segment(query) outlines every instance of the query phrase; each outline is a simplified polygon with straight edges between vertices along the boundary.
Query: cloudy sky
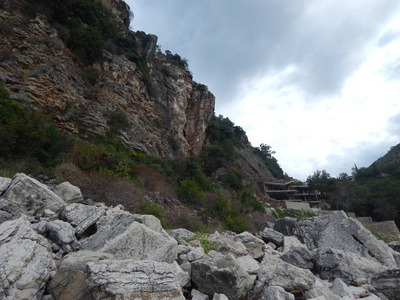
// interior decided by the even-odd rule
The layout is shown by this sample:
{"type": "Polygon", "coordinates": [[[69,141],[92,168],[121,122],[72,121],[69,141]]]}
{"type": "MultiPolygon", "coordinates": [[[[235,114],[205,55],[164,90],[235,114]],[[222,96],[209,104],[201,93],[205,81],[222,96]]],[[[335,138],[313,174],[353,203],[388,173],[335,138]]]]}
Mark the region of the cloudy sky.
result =
{"type": "Polygon", "coordinates": [[[216,96],[216,113],[228,117],[246,131],[253,146],[263,143],[271,145],[282,168],[291,176],[303,180],[315,171],[325,169],[334,177],[342,172],[351,173],[352,166],[366,167],[400,142],[400,1],[394,0],[204,0],[127,0],[135,16],[130,28],[156,34],[162,51],[169,50],[187,59],[195,80],[208,86],[210,91],[216,96]]]}

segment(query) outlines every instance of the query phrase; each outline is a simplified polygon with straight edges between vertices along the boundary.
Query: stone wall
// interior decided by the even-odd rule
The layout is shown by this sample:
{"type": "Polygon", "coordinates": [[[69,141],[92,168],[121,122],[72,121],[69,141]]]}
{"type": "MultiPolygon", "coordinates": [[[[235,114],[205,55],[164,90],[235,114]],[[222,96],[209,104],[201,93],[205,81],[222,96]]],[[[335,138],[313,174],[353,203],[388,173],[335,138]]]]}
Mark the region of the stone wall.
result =
{"type": "Polygon", "coordinates": [[[362,224],[362,225],[368,229],[373,233],[391,240],[399,240],[400,242],[400,234],[399,230],[394,221],[372,222],[371,218],[369,217],[364,217],[362,218],[357,218],[362,224]]]}

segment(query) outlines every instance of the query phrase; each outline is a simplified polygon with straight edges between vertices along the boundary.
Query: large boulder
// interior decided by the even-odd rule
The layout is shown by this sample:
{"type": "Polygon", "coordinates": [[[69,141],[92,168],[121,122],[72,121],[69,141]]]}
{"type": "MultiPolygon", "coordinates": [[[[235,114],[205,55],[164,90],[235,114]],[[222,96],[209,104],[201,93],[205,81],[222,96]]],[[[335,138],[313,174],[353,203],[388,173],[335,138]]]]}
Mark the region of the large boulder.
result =
{"type": "Polygon", "coordinates": [[[271,242],[277,246],[278,247],[279,247],[283,246],[284,242],[284,236],[282,233],[278,232],[273,229],[269,228],[265,228],[261,233],[260,231],[260,235],[262,239],[265,243],[269,243],[271,242]]]}
{"type": "Polygon", "coordinates": [[[52,191],[56,194],[67,203],[73,203],[82,202],[84,201],[83,196],[79,187],[75,186],[68,182],[64,182],[62,183],[57,185],[52,191]]]}
{"type": "Polygon", "coordinates": [[[175,275],[174,266],[168,263],[145,260],[141,261],[125,260],[105,260],[94,263],[92,262],[87,263],[88,269],[88,285],[92,291],[93,296],[95,300],[130,299],[151,299],[155,300],[161,299],[184,300],[181,288],[179,284],[175,279],[175,275]]]}
{"type": "Polygon", "coordinates": [[[323,279],[332,280],[336,278],[340,278],[348,283],[349,282],[354,281],[360,278],[367,278],[376,272],[384,270],[385,266],[374,260],[370,260],[364,257],[358,255],[351,252],[347,252],[330,248],[321,248],[313,251],[313,253],[315,260],[314,271],[323,279]]]}
{"type": "Polygon", "coordinates": [[[371,280],[371,283],[376,290],[392,300],[400,300],[400,269],[390,269],[379,273],[374,274],[371,280]]]}
{"type": "Polygon", "coordinates": [[[53,260],[53,255],[51,245],[45,238],[34,231],[26,217],[21,218],[4,222],[0,226],[0,299],[22,299],[37,300],[41,299],[45,289],[46,283],[55,269],[55,264],[53,260]]]}
{"type": "Polygon", "coordinates": [[[45,210],[50,210],[56,213],[60,212],[66,204],[60,197],[50,190],[47,186],[32,178],[22,173],[18,173],[13,177],[9,186],[5,192],[0,198],[0,209],[8,212],[14,215],[18,213],[22,213],[29,216],[45,216],[45,210]]]}
{"type": "Polygon", "coordinates": [[[79,250],[81,245],[76,238],[75,231],[72,226],[68,223],[60,220],[56,220],[54,221],[48,222],[46,227],[48,236],[50,240],[57,244],[65,253],[70,253],[70,252],[79,250]]]}
{"type": "Polygon", "coordinates": [[[297,267],[312,270],[314,267],[315,256],[313,252],[309,250],[305,247],[293,247],[293,248],[282,255],[280,257],[282,260],[297,267]]]}
{"type": "Polygon", "coordinates": [[[280,260],[276,260],[273,264],[267,264],[260,268],[257,275],[257,280],[255,288],[255,292],[261,291],[267,286],[279,286],[287,291],[291,291],[295,287],[300,288],[305,291],[311,289],[314,284],[316,279],[311,271],[297,267],[287,263],[280,260]]]}
{"type": "Polygon", "coordinates": [[[85,250],[71,253],[64,257],[58,269],[49,286],[49,289],[53,297],[58,300],[94,300],[92,293],[86,283],[87,273],[87,269],[86,264],[89,262],[97,262],[108,259],[108,260],[113,259],[113,255],[105,253],[89,251],[85,250]]]}
{"type": "Polygon", "coordinates": [[[348,218],[346,214],[342,211],[338,211],[328,215],[304,219],[298,222],[297,227],[297,231],[301,238],[307,245],[311,249],[327,247],[357,254],[369,259],[377,261],[390,268],[398,267],[392,253],[393,251],[388,245],[374,237],[369,230],[362,226],[360,222],[352,218],[348,218]]]}
{"type": "Polygon", "coordinates": [[[255,259],[260,261],[263,257],[266,246],[265,242],[259,238],[255,237],[255,236],[248,232],[244,232],[234,236],[235,243],[236,242],[241,242],[246,248],[250,256],[255,259]]]}
{"type": "Polygon", "coordinates": [[[192,263],[192,280],[198,290],[212,297],[214,293],[224,294],[230,299],[234,300],[245,296],[250,291],[253,286],[253,281],[246,271],[242,269],[233,257],[225,259],[219,258],[206,259],[198,260],[192,263]]]}
{"type": "Polygon", "coordinates": [[[279,232],[286,236],[292,236],[296,233],[295,232],[297,221],[297,219],[296,218],[286,217],[276,220],[276,221],[273,228],[274,230],[279,232]]]}
{"type": "Polygon", "coordinates": [[[177,259],[177,244],[176,240],[170,237],[165,233],[153,230],[145,225],[135,221],[136,217],[128,212],[122,211],[108,211],[106,215],[101,218],[97,223],[97,232],[89,237],[81,240],[82,245],[82,249],[104,252],[114,254],[117,259],[149,260],[171,262],[177,259]]]}
{"type": "Polygon", "coordinates": [[[262,295],[261,300],[295,300],[295,299],[294,295],[287,292],[281,287],[277,286],[266,286],[263,291],[262,295]]]}
{"type": "Polygon", "coordinates": [[[9,186],[11,182],[11,178],[4,177],[0,177],[0,197],[1,195],[1,194],[5,192],[9,186]]]}
{"type": "Polygon", "coordinates": [[[95,229],[91,227],[104,215],[106,211],[104,207],[99,207],[86,205],[77,203],[74,203],[69,205],[65,208],[61,214],[61,218],[72,225],[75,229],[76,234],[79,239],[84,236],[88,236],[94,233],[95,229]]]}

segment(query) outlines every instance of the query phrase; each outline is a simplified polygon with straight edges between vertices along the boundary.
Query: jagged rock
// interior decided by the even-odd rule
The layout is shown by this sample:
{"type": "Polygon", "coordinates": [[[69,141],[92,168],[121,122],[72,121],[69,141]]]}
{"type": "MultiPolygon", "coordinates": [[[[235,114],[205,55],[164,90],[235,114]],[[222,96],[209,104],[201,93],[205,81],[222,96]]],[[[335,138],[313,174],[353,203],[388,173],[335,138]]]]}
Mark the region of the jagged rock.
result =
{"type": "Polygon", "coordinates": [[[396,241],[388,243],[389,246],[395,251],[400,253],[400,241],[396,241]]]}
{"type": "Polygon", "coordinates": [[[214,238],[210,237],[211,238],[215,241],[218,246],[217,251],[221,253],[226,254],[230,253],[237,257],[245,255],[249,254],[248,253],[246,247],[240,242],[235,242],[234,238],[231,236],[226,236],[222,235],[214,238]]]}
{"type": "Polygon", "coordinates": [[[260,268],[260,264],[254,259],[249,255],[245,255],[237,258],[237,262],[247,273],[252,274],[257,274],[257,272],[260,268]]]}
{"type": "Polygon", "coordinates": [[[93,296],[86,283],[87,272],[86,265],[89,262],[96,262],[107,259],[113,259],[113,255],[105,253],[89,251],[85,250],[71,253],[64,257],[57,271],[50,284],[49,289],[54,298],[58,300],[94,300],[93,296]]]}
{"type": "Polygon", "coordinates": [[[219,294],[215,293],[212,300],[230,300],[223,294],[219,294]]]}
{"type": "Polygon", "coordinates": [[[364,298],[365,296],[370,294],[364,287],[358,286],[352,286],[350,285],[347,287],[350,292],[356,299],[360,298],[364,298]]]}
{"type": "Polygon", "coordinates": [[[75,235],[75,231],[73,227],[68,223],[64,222],[60,220],[56,220],[51,222],[48,222],[46,227],[48,235],[50,240],[57,244],[66,254],[72,251],[76,251],[80,249],[80,242],[76,239],[75,235]]]}
{"type": "Polygon", "coordinates": [[[288,251],[279,257],[282,259],[282,260],[295,266],[301,268],[312,270],[314,266],[315,256],[314,257],[314,252],[310,251],[305,247],[295,247],[288,251]]]}
{"type": "Polygon", "coordinates": [[[287,292],[281,287],[277,286],[268,286],[264,287],[262,295],[261,300],[295,300],[295,299],[294,295],[287,292]]]}
{"type": "Polygon", "coordinates": [[[167,238],[169,238],[169,236],[167,232],[163,229],[161,222],[159,219],[152,215],[144,215],[134,214],[133,216],[135,221],[136,221],[156,231],[161,233],[167,238]]]}
{"type": "Polygon", "coordinates": [[[67,203],[76,203],[83,202],[84,200],[81,191],[79,187],[75,186],[68,182],[64,182],[62,183],[57,185],[52,191],[56,194],[67,203]]]}
{"type": "Polygon", "coordinates": [[[347,286],[340,278],[336,278],[333,282],[332,287],[331,289],[333,293],[341,297],[347,297],[350,299],[355,300],[354,296],[353,295],[347,286]]]}
{"type": "Polygon", "coordinates": [[[206,255],[203,248],[201,247],[197,247],[187,253],[187,258],[189,262],[190,262],[201,259],[202,258],[206,255]]]}
{"type": "Polygon", "coordinates": [[[230,299],[234,300],[246,295],[246,294],[253,286],[253,281],[250,277],[239,265],[234,259],[226,259],[214,258],[212,259],[206,259],[198,260],[192,263],[192,280],[197,287],[201,292],[211,296],[215,293],[221,293],[226,295],[230,299]]]}
{"type": "Polygon", "coordinates": [[[175,229],[168,231],[168,234],[175,238],[175,237],[184,238],[193,239],[191,238],[196,238],[197,236],[196,234],[186,229],[182,228],[179,228],[175,229]]]}
{"type": "Polygon", "coordinates": [[[6,191],[9,186],[11,182],[11,178],[4,177],[0,177],[0,196],[6,191]]]}
{"type": "Polygon", "coordinates": [[[340,296],[335,295],[330,289],[324,286],[316,286],[318,287],[314,287],[308,291],[306,291],[306,298],[309,299],[317,299],[321,296],[323,300],[339,300],[340,298],[340,296]]]}
{"type": "Polygon", "coordinates": [[[173,265],[174,270],[175,274],[175,279],[179,284],[182,287],[184,287],[190,283],[191,277],[191,266],[188,262],[179,266],[179,265],[175,260],[172,265],[173,265]]]}
{"type": "Polygon", "coordinates": [[[185,300],[178,282],[175,279],[175,274],[173,265],[163,262],[158,262],[146,260],[141,261],[125,260],[103,260],[95,263],[91,262],[87,263],[88,269],[88,277],[87,282],[92,291],[95,300],[128,299],[158,299],[185,300]]]}
{"type": "Polygon", "coordinates": [[[210,299],[209,296],[206,295],[195,289],[194,288],[191,292],[192,300],[208,300],[210,299]]]}
{"type": "Polygon", "coordinates": [[[374,288],[379,292],[383,294],[387,297],[392,300],[396,300],[400,299],[400,269],[390,269],[373,275],[371,279],[371,283],[374,288]]]}
{"type": "Polygon", "coordinates": [[[79,238],[86,235],[90,235],[92,233],[90,229],[105,213],[105,208],[101,207],[92,206],[76,203],[74,203],[69,205],[65,208],[61,214],[61,218],[72,225],[75,229],[76,234],[79,238]]]}
{"type": "Polygon", "coordinates": [[[167,237],[160,232],[154,230],[142,224],[135,221],[135,217],[127,212],[121,211],[109,212],[97,222],[97,232],[89,237],[81,241],[82,245],[82,249],[105,252],[113,254],[120,259],[127,259],[142,260],[146,259],[158,261],[173,262],[177,257],[177,243],[172,237],[167,237]]]}
{"type": "Polygon", "coordinates": [[[297,229],[299,235],[309,248],[313,249],[327,247],[357,254],[369,259],[378,261],[388,267],[396,267],[396,262],[392,254],[391,248],[384,243],[373,236],[370,231],[363,227],[360,222],[352,218],[348,218],[346,214],[342,211],[338,211],[325,216],[306,218],[298,222],[297,229]]]}
{"type": "Polygon", "coordinates": [[[313,251],[315,259],[315,271],[319,274],[322,279],[332,280],[336,278],[340,278],[348,282],[356,280],[359,278],[363,278],[370,277],[375,272],[384,270],[384,266],[374,260],[370,260],[350,252],[346,252],[339,250],[328,248],[320,248],[313,251]]]}
{"type": "Polygon", "coordinates": [[[278,247],[279,247],[283,246],[284,242],[284,235],[270,228],[265,228],[261,233],[260,231],[260,235],[264,242],[267,243],[271,242],[277,246],[278,247]]]}
{"type": "Polygon", "coordinates": [[[276,231],[281,233],[286,236],[292,236],[294,235],[297,222],[297,220],[296,218],[286,217],[284,218],[282,218],[275,221],[273,229],[276,231]]]}
{"type": "Polygon", "coordinates": [[[0,198],[0,210],[3,210],[14,215],[20,212],[29,216],[42,216],[45,209],[49,209],[57,213],[60,212],[65,205],[64,201],[54,193],[46,186],[38,181],[21,173],[17,173],[13,178],[7,190],[0,198]]]}
{"type": "Polygon", "coordinates": [[[257,280],[255,290],[256,292],[263,290],[265,286],[279,286],[283,288],[287,291],[290,291],[293,287],[297,287],[302,289],[306,291],[312,288],[316,279],[312,273],[308,270],[299,268],[285,262],[279,260],[273,264],[269,264],[262,266],[257,275],[257,280]]]}
{"type": "Polygon", "coordinates": [[[248,252],[251,257],[257,260],[262,260],[263,256],[264,256],[264,252],[266,245],[264,241],[248,232],[244,232],[234,236],[234,240],[237,242],[241,242],[246,248],[248,252]]]}
{"type": "Polygon", "coordinates": [[[20,217],[19,219],[7,221],[0,225],[0,299],[24,299],[29,300],[34,299],[39,300],[43,294],[46,283],[55,269],[55,265],[50,243],[42,236],[36,233],[31,227],[29,222],[26,217],[20,217]]]}
{"type": "Polygon", "coordinates": [[[302,247],[306,249],[308,249],[306,245],[300,242],[297,237],[293,236],[285,236],[284,239],[284,247],[283,245],[282,253],[285,253],[291,250],[292,249],[302,247]]]}
{"type": "Polygon", "coordinates": [[[11,220],[13,216],[11,216],[13,215],[5,211],[1,210],[0,211],[0,224],[8,220],[11,220]]]}

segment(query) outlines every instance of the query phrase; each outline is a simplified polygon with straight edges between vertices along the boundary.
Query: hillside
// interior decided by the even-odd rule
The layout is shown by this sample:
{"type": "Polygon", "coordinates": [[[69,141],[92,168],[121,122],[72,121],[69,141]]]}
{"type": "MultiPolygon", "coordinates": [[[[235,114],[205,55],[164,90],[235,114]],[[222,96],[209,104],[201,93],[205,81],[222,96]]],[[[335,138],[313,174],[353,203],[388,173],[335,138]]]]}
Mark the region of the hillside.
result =
{"type": "Polygon", "coordinates": [[[214,116],[215,98],[205,85],[193,81],[188,62],[180,56],[169,51],[161,52],[157,46],[157,36],[129,30],[130,9],[123,0],[85,1],[3,0],[1,4],[0,25],[0,40],[3,47],[0,54],[0,79],[5,87],[1,87],[0,148],[1,174],[11,176],[17,172],[24,172],[43,179],[69,180],[82,189],[86,197],[112,205],[122,203],[127,209],[160,215],[164,213],[166,222],[185,223],[195,227],[197,223],[185,221],[188,215],[199,217],[199,226],[208,225],[215,221],[237,231],[243,230],[265,218],[265,204],[272,204],[261,187],[263,182],[286,177],[268,145],[252,146],[242,128],[223,116],[214,116]],[[118,195],[111,192],[117,186],[123,186],[118,195]],[[106,188],[99,192],[98,186],[106,188]],[[256,213],[263,216],[248,215],[256,213]]]}

